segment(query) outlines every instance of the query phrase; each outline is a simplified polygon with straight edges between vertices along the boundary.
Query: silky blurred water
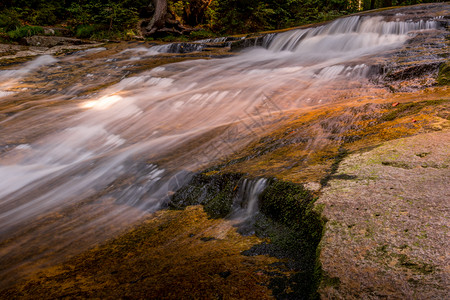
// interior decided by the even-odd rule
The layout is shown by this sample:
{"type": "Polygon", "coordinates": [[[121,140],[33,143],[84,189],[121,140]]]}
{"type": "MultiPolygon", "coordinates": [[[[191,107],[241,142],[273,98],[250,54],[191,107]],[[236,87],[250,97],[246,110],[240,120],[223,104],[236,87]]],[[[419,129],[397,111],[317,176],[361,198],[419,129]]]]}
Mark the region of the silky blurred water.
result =
{"type": "MultiPolygon", "coordinates": [[[[51,132],[40,133],[38,138],[6,145],[0,155],[0,275],[3,282],[9,273],[43,259],[53,260],[78,252],[95,243],[110,237],[146,214],[161,208],[172,193],[189,179],[188,175],[237,151],[256,138],[267,125],[276,126],[277,116],[293,109],[313,107],[338,101],[333,93],[335,87],[353,89],[370,84],[367,79],[371,56],[399,47],[418,30],[429,30],[437,27],[435,22],[386,22],[380,17],[348,17],[317,28],[291,31],[271,36],[265,42],[265,47],[248,49],[238,56],[220,59],[187,61],[155,68],[124,79],[92,96],[65,103],[62,108],[49,111],[30,103],[20,114],[9,116],[0,122],[2,136],[9,139],[24,131],[37,132],[44,126],[52,127],[51,132]]],[[[0,99],[22,93],[15,86],[31,72],[38,71],[45,73],[58,68],[59,64],[70,64],[72,58],[55,58],[51,56],[42,56],[13,70],[0,71],[0,99]]],[[[131,61],[139,59],[139,55],[152,56],[170,48],[166,46],[155,48],[134,48],[119,53],[131,61]]],[[[245,210],[240,210],[239,217],[244,218],[252,216],[257,209],[257,201],[252,198],[245,210]]],[[[90,84],[102,84],[102,77],[90,74],[90,84]]],[[[264,187],[265,182],[261,181],[247,194],[253,195],[264,187]]],[[[45,101],[61,102],[60,95],[52,96],[50,92],[45,101]]],[[[78,95],[75,86],[70,93],[78,95]]]]}

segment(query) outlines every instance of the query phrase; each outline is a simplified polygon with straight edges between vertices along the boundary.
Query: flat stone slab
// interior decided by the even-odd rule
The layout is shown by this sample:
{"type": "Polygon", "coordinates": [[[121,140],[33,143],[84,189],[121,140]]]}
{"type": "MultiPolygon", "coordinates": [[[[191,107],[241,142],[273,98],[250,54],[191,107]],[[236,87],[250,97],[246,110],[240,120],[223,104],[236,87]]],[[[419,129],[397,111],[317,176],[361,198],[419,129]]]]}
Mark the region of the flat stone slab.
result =
{"type": "Polygon", "coordinates": [[[86,42],[82,40],[75,38],[64,37],[52,36],[30,36],[32,37],[27,37],[23,38],[24,41],[26,45],[32,46],[47,47],[52,47],[60,45],[78,45],[85,44],[86,42]]]}
{"type": "Polygon", "coordinates": [[[325,275],[320,290],[322,298],[329,299],[448,299],[450,271],[449,243],[450,181],[450,130],[444,130],[391,141],[367,152],[352,154],[343,161],[333,179],[323,191],[323,195],[316,203],[324,206],[324,216],[328,219],[325,234],[322,240],[320,257],[325,275]]]}

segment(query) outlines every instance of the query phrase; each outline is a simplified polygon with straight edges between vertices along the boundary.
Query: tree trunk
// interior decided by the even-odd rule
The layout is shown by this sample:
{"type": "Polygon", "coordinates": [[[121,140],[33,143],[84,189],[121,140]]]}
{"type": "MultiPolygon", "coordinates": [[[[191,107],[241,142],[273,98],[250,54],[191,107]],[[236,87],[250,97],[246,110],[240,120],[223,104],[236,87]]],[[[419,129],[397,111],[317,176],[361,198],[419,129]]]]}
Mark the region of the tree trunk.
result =
{"type": "Polygon", "coordinates": [[[211,4],[212,0],[191,0],[185,7],[183,18],[186,23],[187,24],[191,26],[196,26],[204,21],[205,15],[206,10],[210,4],[211,4]]]}
{"type": "Polygon", "coordinates": [[[154,12],[152,17],[149,21],[147,20],[142,20],[138,26],[141,30],[138,30],[142,36],[146,37],[158,35],[161,36],[172,34],[177,35],[189,34],[193,29],[185,26],[180,23],[172,14],[168,9],[167,0],[152,0],[154,7],[154,12]]]}
{"type": "Polygon", "coordinates": [[[152,19],[146,27],[146,35],[151,35],[157,31],[157,30],[162,28],[165,26],[165,22],[167,11],[167,0],[153,0],[153,2],[155,9],[152,19]]]}

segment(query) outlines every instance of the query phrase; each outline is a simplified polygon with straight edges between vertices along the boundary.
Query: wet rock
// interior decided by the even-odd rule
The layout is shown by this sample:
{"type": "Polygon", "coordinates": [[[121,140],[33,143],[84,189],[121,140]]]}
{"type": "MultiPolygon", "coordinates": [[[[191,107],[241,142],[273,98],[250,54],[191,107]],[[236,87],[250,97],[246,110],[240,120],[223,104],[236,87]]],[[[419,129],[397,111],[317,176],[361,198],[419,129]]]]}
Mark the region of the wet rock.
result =
{"type": "Polygon", "coordinates": [[[49,35],[55,35],[55,30],[51,28],[44,28],[44,34],[48,36],[49,35]]]}
{"type": "Polygon", "coordinates": [[[30,299],[55,299],[69,296],[74,298],[179,299],[187,297],[194,299],[217,299],[218,293],[225,299],[240,299],[247,294],[256,299],[272,299],[271,292],[267,287],[269,266],[278,260],[268,257],[246,257],[239,254],[244,250],[261,241],[254,236],[244,237],[238,234],[233,226],[222,220],[209,219],[200,206],[190,207],[183,211],[160,211],[152,218],[109,242],[93,248],[79,256],[73,257],[66,263],[45,270],[37,276],[26,280],[7,290],[1,290],[0,299],[13,299],[18,297],[30,299]],[[215,236],[224,236],[216,243],[205,243],[197,239],[190,239],[184,234],[187,227],[194,232],[207,232],[215,236]],[[171,229],[161,232],[157,230],[160,225],[171,229]],[[261,272],[259,276],[251,275],[261,272]]]}
{"type": "Polygon", "coordinates": [[[30,36],[32,37],[27,37],[23,38],[22,42],[26,45],[31,46],[47,47],[51,47],[63,45],[78,45],[85,44],[86,42],[79,39],[73,38],[64,37],[52,36],[30,36]]]}
{"type": "Polygon", "coordinates": [[[427,62],[425,63],[418,63],[414,65],[409,67],[399,68],[389,73],[385,78],[385,80],[394,81],[405,80],[425,75],[432,73],[435,73],[439,66],[441,62],[427,62]]]}
{"type": "Polygon", "coordinates": [[[234,52],[237,52],[242,50],[246,48],[258,46],[262,46],[263,44],[263,35],[260,35],[262,36],[246,38],[238,41],[233,42],[232,41],[230,50],[234,52]]]}

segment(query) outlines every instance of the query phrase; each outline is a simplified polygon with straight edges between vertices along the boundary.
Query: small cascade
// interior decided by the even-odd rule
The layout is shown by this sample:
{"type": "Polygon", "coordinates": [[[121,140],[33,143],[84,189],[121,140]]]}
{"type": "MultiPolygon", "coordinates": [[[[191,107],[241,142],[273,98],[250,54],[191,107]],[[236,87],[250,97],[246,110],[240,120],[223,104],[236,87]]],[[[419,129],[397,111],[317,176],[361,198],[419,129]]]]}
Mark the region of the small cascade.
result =
{"type": "Polygon", "coordinates": [[[176,53],[178,54],[202,51],[205,46],[204,44],[188,43],[169,43],[171,44],[160,45],[151,47],[149,50],[152,51],[159,53],[176,53]]]}
{"type": "Polygon", "coordinates": [[[195,43],[205,43],[203,44],[210,43],[221,43],[229,41],[231,39],[228,37],[221,37],[217,38],[212,38],[200,40],[195,41],[195,43]]]}
{"type": "Polygon", "coordinates": [[[240,188],[237,194],[234,199],[232,211],[230,215],[230,219],[234,220],[239,222],[240,231],[242,232],[251,233],[255,215],[259,212],[259,208],[258,204],[259,200],[259,197],[266,187],[268,182],[267,178],[261,178],[257,179],[244,179],[240,188]]]}
{"type": "Polygon", "coordinates": [[[209,47],[229,47],[233,44],[231,43],[238,41],[243,40],[247,37],[245,36],[241,37],[223,37],[198,40],[193,43],[197,43],[206,44],[208,48],[209,47]]]}
{"type": "Polygon", "coordinates": [[[439,23],[435,20],[403,21],[385,21],[382,16],[374,17],[366,17],[355,16],[346,18],[339,19],[326,25],[313,28],[303,29],[291,31],[267,37],[267,41],[263,45],[270,50],[275,52],[286,51],[302,53],[307,53],[320,50],[320,54],[327,53],[339,53],[403,42],[408,38],[410,33],[419,30],[424,30],[435,29],[439,27],[439,23]]]}
{"type": "Polygon", "coordinates": [[[276,33],[272,33],[270,34],[264,35],[264,37],[262,39],[262,47],[267,48],[268,48],[271,43],[273,40],[277,35],[276,33]]]}

